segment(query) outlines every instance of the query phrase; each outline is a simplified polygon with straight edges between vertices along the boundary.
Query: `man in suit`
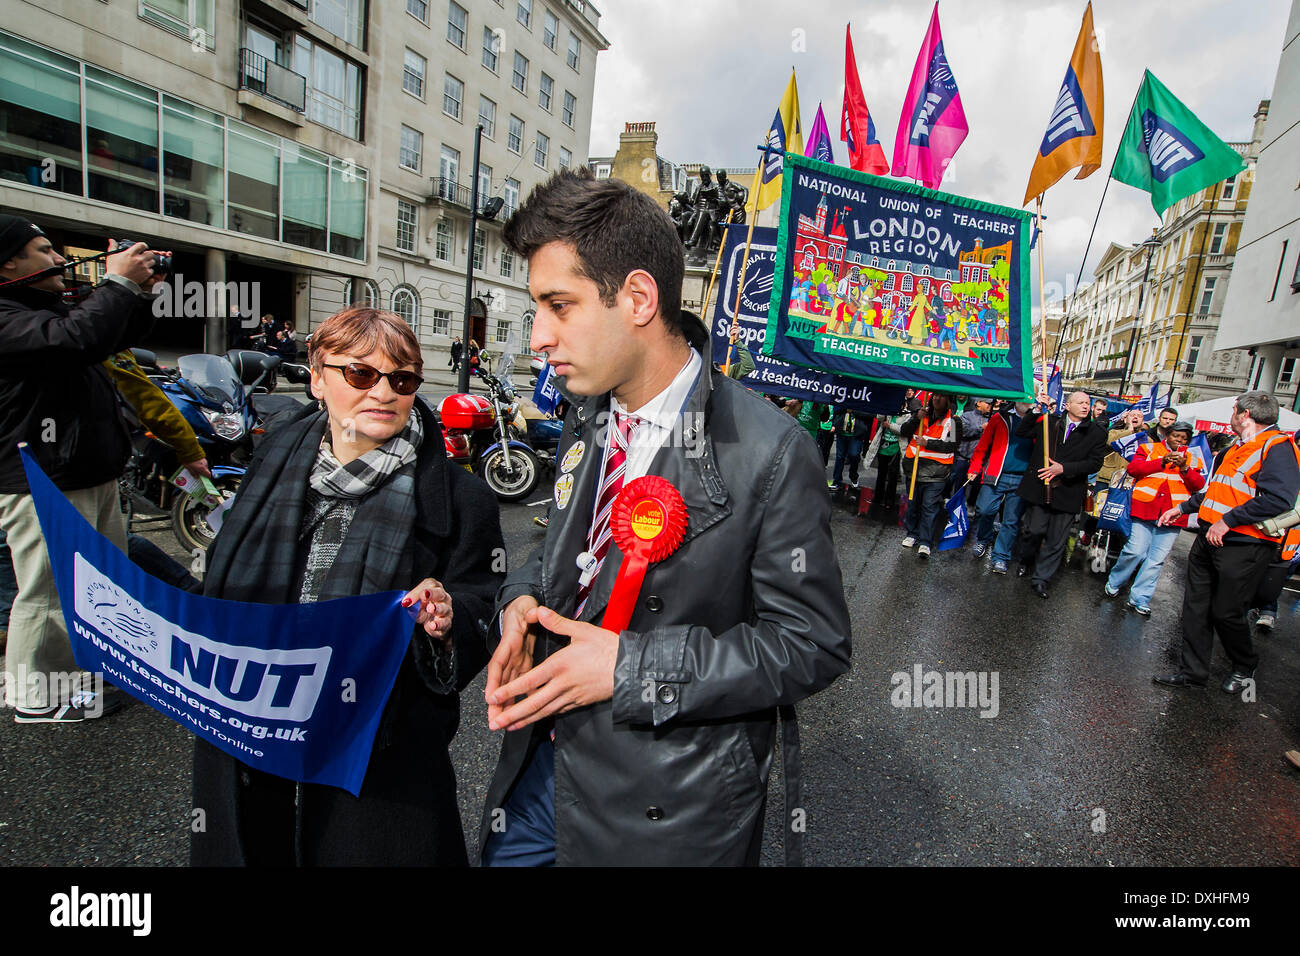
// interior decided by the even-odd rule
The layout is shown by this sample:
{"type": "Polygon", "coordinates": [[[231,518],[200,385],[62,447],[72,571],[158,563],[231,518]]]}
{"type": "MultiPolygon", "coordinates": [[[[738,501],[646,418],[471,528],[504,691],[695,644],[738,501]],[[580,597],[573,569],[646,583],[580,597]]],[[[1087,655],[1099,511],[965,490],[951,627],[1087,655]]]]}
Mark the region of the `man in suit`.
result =
{"type": "Polygon", "coordinates": [[[1064,415],[1049,414],[1047,434],[1048,444],[1045,466],[1042,420],[1051,402],[1045,394],[1040,394],[1038,412],[1026,415],[1016,429],[1017,436],[1033,440],[1030,463],[1017,492],[1027,503],[1017,544],[1020,577],[1031,573],[1031,586],[1039,597],[1046,599],[1048,583],[1059,567],[1064,553],[1071,523],[1083,508],[1089,476],[1100,469],[1108,450],[1105,429],[1089,417],[1089,394],[1076,390],[1067,399],[1064,415]]]}
{"type": "MultiPolygon", "coordinates": [[[[849,666],[849,624],[816,445],[796,420],[712,367],[707,329],[681,307],[683,248],[672,223],[653,200],[623,183],[564,170],[536,189],[505,228],[505,242],[529,262],[530,292],[537,305],[530,346],[546,353],[571,402],[561,446],[545,544],[508,578],[496,601],[499,643],[489,665],[486,687],[489,726],[506,732],[480,829],[485,865],[736,865],[757,863],[779,711],[828,685],[849,666]],[[626,625],[606,620],[628,541],[618,531],[627,484],[655,475],[681,492],[687,519],[680,545],[649,567],[633,596],[626,625]]],[[[786,772],[797,766],[788,734],[786,772]]],[[[798,836],[787,827],[787,855],[798,836]]]]}

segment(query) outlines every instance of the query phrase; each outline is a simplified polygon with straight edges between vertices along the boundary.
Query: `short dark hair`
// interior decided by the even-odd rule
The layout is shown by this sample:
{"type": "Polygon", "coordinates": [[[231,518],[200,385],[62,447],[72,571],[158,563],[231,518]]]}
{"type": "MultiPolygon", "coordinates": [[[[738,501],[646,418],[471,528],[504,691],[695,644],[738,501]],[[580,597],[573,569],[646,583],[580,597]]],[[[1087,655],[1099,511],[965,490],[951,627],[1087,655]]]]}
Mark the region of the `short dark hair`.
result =
{"type": "Polygon", "coordinates": [[[556,241],[574,246],[580,273],[596,284],[603,304],[612,306],[627,277],[633,270],[645,270],[656,282],[659,298],[659,311],[670,334],[684,337],[681,303],[685,251],[673,223],[653,198],[616,179],[597,180],[587,168],[561,170],[536,187],[504,227],[503,240],[511,250],[527,259],[544,246],[556,241]]]}

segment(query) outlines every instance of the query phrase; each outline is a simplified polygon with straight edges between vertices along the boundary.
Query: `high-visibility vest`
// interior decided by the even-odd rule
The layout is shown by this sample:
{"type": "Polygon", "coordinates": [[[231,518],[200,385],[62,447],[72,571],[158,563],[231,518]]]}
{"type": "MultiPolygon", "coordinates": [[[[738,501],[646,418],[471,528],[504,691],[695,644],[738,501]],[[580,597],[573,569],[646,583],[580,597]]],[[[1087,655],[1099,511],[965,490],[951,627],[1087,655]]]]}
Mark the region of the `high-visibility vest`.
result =
{"type": "Polygon", "coordinates": [[[1283,536],[1281,550],[1281,560],[1286,561],[1293,561],[1300,550],[1300,525],[1287,530],[1283,536]]]}
{"type": "Polygon", "coordinates": [[[940,464],[951,466],[955,459],[955,452],[943,453],[921,447],[918,441],[918,436],[923,435],[933,440],[944,440],[951,441],[955,439],[953,419],[949,416],[938,422],[931,424],[923,420],[920,429],[910,438],[904,457],[911,460],[919,454],[921,458],[934,461],[940,464]]]}
{"type": "MultiPolygon", "coordinates": [[[[1134,501],[1149,503],[1155,501],[1162,486],[1167,485],[1172,507],[1177,507],[1190,498],[1191,494],[1185,483],[1183,476],[1175,467],[1148,475],[1136,481],[1132,489],[1132,497],[1134,501]]],[[[1158,441],[1140,446],[1145,451],[1147,459],[1155,462],[1171,452],[1163,442],[1158,441]]],[[[1181,450],[1188,456],[1189,469],[1204,468],[1199,455],[1195,450],[1185,447],[1181,450]]]]}
{"type": "MultiPolygon", "coordinates": [[[[1198,512],[1198,521],[1204,528],[1212,525],[1233,509],[1253,499],[1256,493],[1256,476],[1266,456],[1273,447],[1281,443],[1288,445],[1292,454],[1297,454],[1296,446],[1287,435],[1271,428],[1260,433],[1251,442],[1239,442],[1226,452],[1219,467],[1206,486],[1205,496],[1198,512]]],[[[1252,523],[1231,527],[1231,531],[1280,544],[1282,536],[1271,536],[1252,523]]]]}

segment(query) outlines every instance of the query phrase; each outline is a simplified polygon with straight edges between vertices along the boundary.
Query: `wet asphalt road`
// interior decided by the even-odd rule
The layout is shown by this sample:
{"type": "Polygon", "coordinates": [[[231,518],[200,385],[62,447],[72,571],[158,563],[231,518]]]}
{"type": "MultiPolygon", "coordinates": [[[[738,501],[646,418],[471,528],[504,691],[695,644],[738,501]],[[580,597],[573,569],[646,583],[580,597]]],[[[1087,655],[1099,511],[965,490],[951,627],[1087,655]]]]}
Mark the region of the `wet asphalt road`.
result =
{"type": "MultiPolygon", "coordinates": [[[[855,633],[852,672],[800,707],[808,865],[1300,865],[1300,774],[1281,759],[1284,750],[1300,747],[1300,629],[1294,592],[1284,595],[1277,630],[1257,640],[1261,653],[1256,702],[1246,702],[1217,690],[1228,664],[1217,650],[1210,689],[1174,692],[1151,684],[1151,674],[1170,669],[1179,643],[1178,613],[1189,534],[1173,550],[1146,620],[1101,596],[1101,578],[1076,568],[1061,571],[1047,602],[1034,596],[1022,578],[994,576],[965,549],[924,561],[898,545],[903,532],[838,510],[832,523],[855,633]],[[998,672],[998,715],[983,719],[978,708],[900,708],[891,705],[892,674],[922,670],[998,672]]],[[[0,719],[0,865],[180,865],[187,860],[191,738],[167,719],[139,704],[111,718],[77,725],[19,727],[0,719]]],[[[474,856],[478,816],[499,745],[486,727],[482,674],[463,697],[462,727],[453,747],[468,845],[474,856]]],[[[543,537],[531,518],[543,509],[514,505],[501,510],[511,561],[521,560],[543,537]]],[[[780,862],[781,791],[777,775],[769,799],[766,863],[780,862]]],[[[168,530],[149,537],[178,556],[180,551],[168,530]]]]}

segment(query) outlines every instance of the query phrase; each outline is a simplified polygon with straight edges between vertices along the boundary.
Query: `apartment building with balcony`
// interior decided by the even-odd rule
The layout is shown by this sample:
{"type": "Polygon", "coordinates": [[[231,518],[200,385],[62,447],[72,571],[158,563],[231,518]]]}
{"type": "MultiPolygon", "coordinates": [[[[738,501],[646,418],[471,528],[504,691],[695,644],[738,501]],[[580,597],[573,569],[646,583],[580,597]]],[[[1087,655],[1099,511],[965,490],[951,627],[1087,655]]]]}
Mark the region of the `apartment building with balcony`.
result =
{"type": "MultiPolygon", "coordinates": [[[[68,249],[102,249],[109,238],[136,237],[175,251],[175,271],[187,280],[256,283],[262,311],[292,319],[306,331],[345,304],[363,301],[401,313],[432,352],[446,348],[465,310],[465,270],[474,260],[475,328],[480,344],[526,340],[529,301],[523,267],[500,246],[500,223],[533,185],[587,151],[597,53],[609,46],[599,32],[599,12],[580,0],[166,0],[18,0],[0,35],[0,207],[28,215],[68,249]],[[469,251],[467,239],[474,126],[487,127],[478,174],[484,197],[501,196],[506,208],[469,251]]],[[[225,314],[171,318],[154,331],[158,344],[216,351],[226,347],[225,314]]]]}

